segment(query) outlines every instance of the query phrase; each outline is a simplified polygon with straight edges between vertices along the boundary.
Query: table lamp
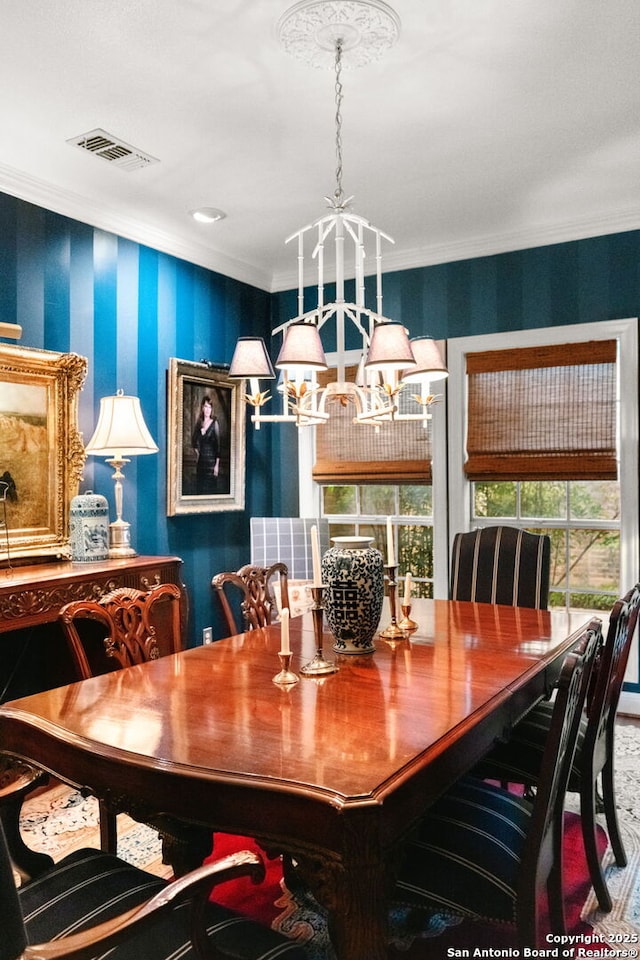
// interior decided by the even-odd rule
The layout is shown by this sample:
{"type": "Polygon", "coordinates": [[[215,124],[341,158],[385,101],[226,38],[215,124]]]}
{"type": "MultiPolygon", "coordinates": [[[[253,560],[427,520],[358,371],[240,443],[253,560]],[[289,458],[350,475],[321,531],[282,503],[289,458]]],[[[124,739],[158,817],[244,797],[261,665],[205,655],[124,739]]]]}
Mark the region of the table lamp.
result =
{"type": "Polygon", "coordinates": [[[134,456],[157,453],[158,449],[145,423],[138,398],[124,395],[122,390],[118,390],[116,395],[105,397],[100,400],[100,409],[98,421],[95,431],[85,448],[87,454],[103,456],[114,469],[116,520],[109,524],[109,557],[129,557],[136,556],[136,551],[131,547],[130,524],[122,519],[123,493],[122,482],[125,478],[121,468],[134,456]]]}

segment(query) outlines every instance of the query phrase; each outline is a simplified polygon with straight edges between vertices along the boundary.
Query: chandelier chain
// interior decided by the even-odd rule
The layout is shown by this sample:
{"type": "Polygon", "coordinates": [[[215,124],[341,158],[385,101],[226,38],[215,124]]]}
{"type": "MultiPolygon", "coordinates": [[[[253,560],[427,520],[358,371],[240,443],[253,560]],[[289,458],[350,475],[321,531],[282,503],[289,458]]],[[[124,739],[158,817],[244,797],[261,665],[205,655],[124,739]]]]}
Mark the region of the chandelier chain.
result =
{"type": "Polygon", "coordinates": [[[342,39],[336,39],[335,66],[335,99],[336,111],[335,115],[336,133],[336,187],[334,195],[334,205],[337,209],[343,207],[343,191],[342,180],[343,168],[342,145],[342,116],[343,86],[341,81],[342,59],[342,39]]]}

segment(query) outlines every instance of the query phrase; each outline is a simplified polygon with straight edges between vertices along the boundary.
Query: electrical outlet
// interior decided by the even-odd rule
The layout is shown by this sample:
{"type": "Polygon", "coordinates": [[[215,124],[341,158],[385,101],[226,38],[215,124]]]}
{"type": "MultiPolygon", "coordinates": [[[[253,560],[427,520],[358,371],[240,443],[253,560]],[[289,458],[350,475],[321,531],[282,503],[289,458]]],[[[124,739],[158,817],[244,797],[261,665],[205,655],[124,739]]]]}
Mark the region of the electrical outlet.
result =
{"type": "Polygon", "coordinates": [[[213,642],[213,638],[212,627],[204,627],[202,637],[204,645],[210,644],[213,642]]]}

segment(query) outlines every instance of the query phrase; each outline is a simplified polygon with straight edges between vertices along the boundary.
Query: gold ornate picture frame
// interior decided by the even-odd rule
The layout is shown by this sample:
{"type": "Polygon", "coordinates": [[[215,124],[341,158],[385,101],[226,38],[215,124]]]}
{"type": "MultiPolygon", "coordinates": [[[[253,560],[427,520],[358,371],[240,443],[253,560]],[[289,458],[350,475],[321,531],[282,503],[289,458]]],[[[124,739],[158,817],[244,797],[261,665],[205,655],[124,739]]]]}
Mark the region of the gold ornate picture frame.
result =
{"type": "Polygon", "coordinates": [[[4,509],[0,514],[0,565],[5,566],[21,559],[69,558],[69,514],[71,498],[77,493],[85,458],[84,446],[78,427],[78,396],[86,377],[87,359],[76,354],[55,352],[11,345],[0,345],[0,491],[4,509]]]}
{"type": "Polygon", "coordinates": [[[242,391],[243,383],[230,379],[226,368],[170,357],[168,379],[167,516],[243,510],[245,506],[245,409],[242,391]]]}

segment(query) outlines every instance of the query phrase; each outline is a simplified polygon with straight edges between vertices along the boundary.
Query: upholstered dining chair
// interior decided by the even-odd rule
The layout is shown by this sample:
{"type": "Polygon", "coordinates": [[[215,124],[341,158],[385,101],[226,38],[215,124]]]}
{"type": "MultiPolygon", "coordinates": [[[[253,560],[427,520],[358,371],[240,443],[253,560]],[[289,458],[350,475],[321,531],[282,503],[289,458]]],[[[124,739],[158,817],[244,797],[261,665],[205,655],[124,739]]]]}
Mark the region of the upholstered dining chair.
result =
{"type": "MultiPolygon", "coordinates": [[[[83,679],[142,663],[182,649],[181,618],[182,591],[175,583],[156,584],[146,591],[123,587],[114,590],[97,599],[72,601],[61,608],[59,618],[78,677],[83,679]]],[[[166,818],[155,818],[152,823],[162,837],[165,860],[172,863],[178,873],[185,873],[199,864],[211,852],[211,832],[166,818]]],[[[101,848],[114,854],[117,849],[117,833],[116,812],[106,800],[99,800],[101,848]]]]}
{"type": "Polygon", "coordinates": [[[251,564],[244,565],[236,572],[220,572],[212,578],[212,586],[219,599],[229,635],[233,636],[245,630],[266,626],[271,623],[277,607],[272,582],[276,577],[279,581],[280,603],[282,608],[289,607],[288,588],[288,567],[283,563],[277,562],[267,567],[263,567],[251,564]],[[243,626],[239,629],[230,597],[230,590],[235,592],[235,606],[239,608],[243,621],[243,626]]]}
{"type": "Polygon", "coordinates": [[[566,931],[562,885],[562,827],[565,790],[576,742],[580,715],[586,696],[592,664],[601,639],[600,621],[594,620],[584,632],[577,647],[565,659],[558,682],[551,723],[544,750],[538,788],[533,802],[469,774],[455,784],[429,809],[407,849],[395,891],[395,899],[416,909],[443,910],[477,920],[493,920],[515,923],[520,947],[543,947],[546,943],[539,925],[541,903],[546,892],[551,932],[559,935],[566,931]]]}
{"type": "Polygon", "coordinates": [[[550,570],[550,536],[535,534],[509,526],[490,526],[455,535],[452,549],[450,591],[450,599],[546,609],[548,601],[550,570]]]}
{"type": "Polygon", "coordinates": [[[295,942],[209,899],[212,888],[225,881],[246,876],[259,883],[264,877],[264,864],[256,855],[246,850],[206,865],[171,884],[110,854],[91,849],[77,850],[54,865],[53,860],[37,877],[16,889],[3,831],[0,826],[0,914],[3,918],[0,942],[0,960],[29,960],[36,957],[88,959],[108,955],[111,960],[201,960],[208,957],[212,960],[272,960],[283,956],[290,960],[303,960],[306,955],[295,942]]]}
{"type": "MultiPolygon", "coordinates": [[[[581,827],[590,876],[601,910],[609,912],[613,906],[603,873],[597,847],[597,829],[596,818],[599,782],[601,789],[601,805],[604,812],[610,842],[617,866],[626,867],[627,858],[619,828],[616,808],[614,758],[616,714],[628,658],[638,619],[640,604],[640,583],[614,604],[610,617],[606,640],[597,662],[588,697],[586,713],[581,719],[575,756],[568,782],[568,791],[580,794],[581,827]]],[[[508,741],[497,745],[480,763],[474,771],[478,776],[521,784],[533,790],[539,783],[543,750],[553,717],[553,703],[543,700],[515,726],[508,741]]]]}

